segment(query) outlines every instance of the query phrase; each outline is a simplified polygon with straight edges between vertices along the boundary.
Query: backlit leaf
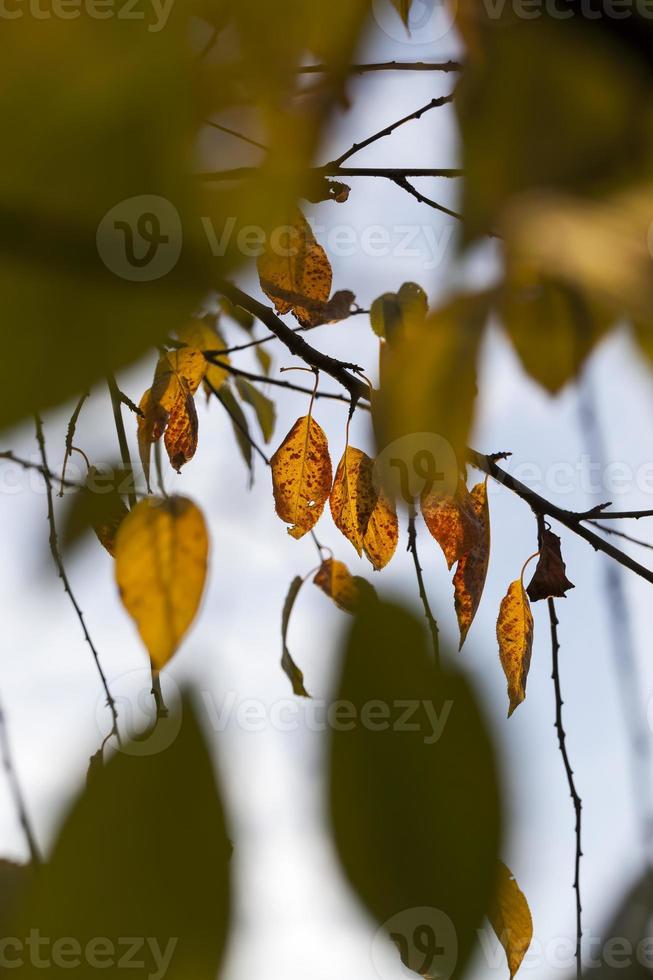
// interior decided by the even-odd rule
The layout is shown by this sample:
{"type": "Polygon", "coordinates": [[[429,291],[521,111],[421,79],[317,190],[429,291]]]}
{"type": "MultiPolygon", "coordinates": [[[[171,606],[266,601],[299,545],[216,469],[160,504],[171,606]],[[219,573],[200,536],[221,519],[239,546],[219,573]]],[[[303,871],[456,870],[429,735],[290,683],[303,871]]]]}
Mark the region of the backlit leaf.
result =
{"type": "Polygon", "coordinates": [[[274,303],[277,313],[284,314],[291,312],[302,325],[314,325],[320,321],[323,308],[329,299],[332,280],[332,270],[324,249],[317,243],[310,227],[301,212],[297,210],[290,224],[285,229],[285,235],[272,237],[266,249],[258,259],[258,270],[262,289],[274,303]]]}
{"type": "Polygon", "coordinates": [[[410,11],[413,0],[390,0],[399,13],[406,27],[408,28],[410,11]]]}
{"type": "MultiPolygon", "coordinates": [[[[132,976],[164,976],[169,980],[214,980],[220,971],[230,925],[230,845],[214,769],[191,702],[185,698],[141,740],[126,741],[104,767],[96,766],[87,786],[68,813],[47,863],[40,868],[7,935],[53,937],[48,975],[60,980],[72,974],[92,975],[97,971],[110,980],[116,980],[128,970],[132,976]],[[128,951],[132,951],[132,968],[126,967],[128,951]]],[[[43,974],[43,960],[26,954],[20,974],[33,980],[43,974]]],[[[146,687],[137,696],[149,695],[146,687]]]]}
{"type": "MultiPolygon", "coordinates": [[[[205,317],[201,319],[196,318],[186,321],[176,332],[178,339],[190,347],[202,351],[219,351],[226,348],[226,344],[215,323],[215,318],[205,317]]],[[[220,388],[229,375],[228,371],[216,364],[206,362],[204,372],[204,379],[210,386],[216,390],[220,388]]],[[[221,358],[225,363],[230,364],[229,355],[225,355],[221,358]]]]}
{"type": "Polygon", "coordinates": [[[287,531],[297,540],[312,529],[320,518],[331,489],[332,471],[326,435],[317,422],[309,415],[298,419],[271,460],[272,478],[276,512],[285,523],[292,525],[287,531]]]}
{"type": "Polygon", "coordinates": [[[348,706],[341,724],[330,725],[330,809],[336,846],[349,881],[377,923],[392,931],[393,918],[408,941],[401,951],[403,962],[415,971],[432,977],[462,975],[495,885],[500,816],[493,750],[473,692],[462,674],[436,671],[420,621],[400,608],[381,602],[362,605],[345,644],[342,672],[335,703],[348,706]],[[437,942],[426,964],[424,946],[411,940],[418,926],[429,924],[413,915],[436,909],[437,942]]]}
{"type": "Polygon", "coordinates": [[[373,330],[380,338],[392,342],[399,339],[401,329],[422,325],[425,320],[428,312],[428,302],[426,294],[420,286],[411,282],[403,284],[398,293],[387,293],[376,299],[372,304],[370,310],[370,321],[373,330]]]}
{"type": "Polygon", "coordinates": [[[363,550],[376,571],[385,567],[394,555],[397,546],[399,533],[398,522],[395,505],[381,489],[367,526],[363,539],[363,550]]]}
{"type": "Polygon", "coordinates": [[[467,553],[461,556],[453,580],[456,612],[460,633],[460,648],[462,648],[479,606],[485,584],[490,554],[490,519],[487,490],[487,479],[473,487],[470,498],[481,529],[476,542],[467,553]]]}
{"type": "Polygon", "coordinates": [[[256,387],[245,379],[240,377],[236,377],[236,387],[242,399],[253,408],[265,442],[269,442],[273,436],[276,423],[276,409],[273,401],[266,396],[256,387]]]}
{"type": "Polygon", "coordinates": [[[153,664],[160,669],[167,663],[175,652],[196,615],[205,586],[208,552],[208,533],[201,511],[187,498],[176,496],[168,499],[149,497],[138,503],[121,525],[116,538],[116,578],[123,604],[134,621],[153,664]]]}
{"type": "Polygon", "coordinates": [[[327,559],[322,564],[313,579],[313,583],[335,602],[340,609],[352,613],[358,609],[362,601],[376,595],[375,591],[372,586],[360,577],[352,576],[345,564],[334,559],[327,559]]]}
{"type": "Polygon", "coordinates": [[[291,614],[296,600],[304,581],[301,576],[296,576],[291,583],[283,606],[281,631],[282,635],[282,653],[281,666],[290,681],[295,695],[308,698],[310,697],[304,685],[304,678],[303,673],[296,664],[291,655],[288,646],[287,637],[291,614]]]}
{"type": "Polygon", "coordinates": [[[526,899],[512,873],[503,862],[499,861],[496,891],[488,913],[488,917],[497,936],[505,949],[511,980],[515,976],[532,941],[533,925],[530,910],[526,899]]]}
{"type": "Polygon", "coordinates": [[[337,468],[330,496],[330,507],[333,520],[336,526],[351,543],[360,557],[364,539],[370,519],[377,503],[377,493],[372,480],[372,472],[373,462],[364,452],[351,446],[347,446],[337,468]]]}
{"type": "Polygon", "coordinates": [[[546,528],[542,534],[539,557],[535,572],[531,581],[526,590],[530,600],[534,602],[549,598],[566,598],[566,592],[575,587],[566,576],[566,568],[561,551],[561,541],[559,537],[546,528]]]}
{"type": "Polygon", "coordinates": [[[518,579],[511,584],[507,593],[501,603],[497,626],[500,659],[508,684],[509,710],[509,718],[517,706],[525,699],[527,679],[531,661],[534,625],[528,597],[524,589],[522,580],[518,579]]]}
{"type": "Polygon", "coordinates": [[[420,502],[422,515],[430,533],[440,545],[445,556],[449,570],[460,559],[471,552],[479,543],[483,529],[472,498],[463,480],[460,478],[455,496],[443,496],[434,489],[423,493],[420,502]]]}
{"type": "Polygon", "coordinates": [[[128,511],[120,493],[126,492],[131,479],[123,470],[113,470],[108,473],[103,473],[95,467],[90,467],[84,487],[74,495],[66,515],[62,530],[62,541],[65,547],[72,545],[88,530],[92,529],[100,542],[110,555],[115,556],[115,539],[117,531],[128,511]]]}

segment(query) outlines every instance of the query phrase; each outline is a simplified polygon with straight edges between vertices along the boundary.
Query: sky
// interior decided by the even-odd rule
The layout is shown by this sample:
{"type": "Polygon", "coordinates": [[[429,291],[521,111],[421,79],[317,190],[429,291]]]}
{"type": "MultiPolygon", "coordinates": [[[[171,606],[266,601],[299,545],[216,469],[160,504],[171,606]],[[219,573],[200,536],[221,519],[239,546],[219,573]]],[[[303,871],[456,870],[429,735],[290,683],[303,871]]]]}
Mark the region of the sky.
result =
{"type": "MultiPolygon", "coordinates": [[[[289,725],[290,685],[279,667],[281,610],[289,582],[316,566],[311,538],[294,541],[274,513],[269,473],[259,462],[251,490],[225,414],[199,397],[200,437],[198,453],[178,477],[170,470],[167,489],[188,495],[202,507],[212,536],[210,574],[201,613],[163,679],[168,699],[186,682],[198,693],[201,715],[223,779],[228,812],[236,829],[237,921],[223,978],[397,980],[404,975],[391,948],[375,939],[376,928],[350,891],[337,864],[325,819],[324,740],[310,702],[297,702],[289,725]],[[247,704],[265,705],[263,724],[247,724],[247,704]]],[[[4,469],[0,473],[0,585],[4,599],[0,668],[0,692],[17,770],[40,845],[46,852],[109,722],[92,659],[48,556],[45,494],[37,476],[4,469]]],[[[534,922],[534,948],[521,969],[533,980],[570,976],[575,930],[573,813],[556,739],[548,620],[544,603],[535,608],[535,642],[526,702],[510,717],[494,631],[500,600],[536,545],[536,526],[526,504],[494,485],[490,497],[493,537],[487,588],[463,653],[453,654],[472,678],[492,726],[502,759],[512,829],[503,856],[529,900],[534,922]]],[[[653,460],[651,373],[638,358],[626,329],[617,332],[599,347],[587,367],[606,446],[603,488],[588,490],[587,441],[580,424],[578,391],[570,386],[553,400],[526,376],[499,325],[493,323],[484,345],[474,446],[482,451],[511,450],[507,468],[559,504],[580,509],[611,498],[620,509],[653,507],[645,475],[653,460]]],[[[606,917],[642,863],[619,684],[624,680],[624,651],[611,647],[603,562],[585,542],[554,526],[562,536],[568,574],[577,587],[558,605],[567,742],[584,806],[583,925],[589,936],[600,936],[606,917]]],[[[452,289],[491,282],[499,265],[491,243],[462,260],[456,255],[456,225],[383,180],[356,179],[347,204],[324,203],[305,209],[334,265],[334,289],[353,288],[362,307],[406,281],[419,281],[435,304],[452,289]],[[338,226],[354,229],[355,247],[338,255],[338,226]],[[380,225],[391,244],[380,246],[370,227],[380,225]]],[[[147,659],[132,624],[119,603],[110,557],[90,539],[66,558],[70,577],[124,719],[135,727],[143,717],[133,699],[146,677],[147,659]]],[[[352,110],[340,114],[322,154],[327,160],[360,138],[450,90],[452,79],[440,74],[379,73],[352,80],[352,110]]],[[[338,675],[338,645],[349,620],[309,583],[301,592],[290,627],[290,647],[316,700],[329,699],[338,675]]],[[[453,112],[442,107],[357,155],[355,165],[449,167],[460,162],[453,112]]],[[[407,40],[382,0],[377,0],[374,25],[359,59],[442,60],[460,53],[456,36],[438,21],[407,40]]],[[[638,691],[628,713],[640,719],[651,737],[653,669],[650,653],[650,586],[629,575],[624,583],[633,632],[638,691]]],[[[404,552],[405,520],[397,556],[383,573],[373,574],[324,514],[318,536],[355,573],[371,578],[381,594],[398,594],[419,613],[412,563],[404,552]]],[[[365,316],[318,328],[311,339],[322,349],[375,371],[379,347],[365,316]]],[[[441,551],[420,525],[418,541],[426,582],[443,634],[457,647],[451,583],[441,551]]],[[[93,460],[112,462],[117,456],[108,398],[100,385],[83,411],[76,441],[93,460]]],[[[26,848],[7,787],[0,778],[0,854],[20,861],[26,848]]],[[[321,401],[314,414],[328,435],[334,461],[343,450],[347,406],[321,401]]],[[[278,422],[270,453],[307,406],[305,396],[286,393],[277,398],[278,422]]],[[[59,468],[70,404],[45,415],[51,467],[59,468]]],[[[120,385],[136,402],[151,380],[155,354],[120,375],[120,385]]],[[[508,976],[490,934],[469,977],[508,976]]],[[[28,424],[2,434],[2,447],[36,459],[32,428],[28,424]]],[[[452,180],[420,184],[444,204],[455,206],[458,192],[452,180]]],[[[358,412],[352,424],[351,444],[372,451],[368,419],[358,412]]],[[[278,346],[270,345],[275,370],[298,363],[278,346]]],[[[207,133],[198,152],[215,157],[225,144],[207,133]]],[[[244,269],[237,281],[260,297],[255,275],[244,269]]],[[[653,543],[653,535],[642,521],[634,532],[653,543]]],[[[244,339],[235,327],[225,325],[232,343],[244,339]]],[[[237,365],[257,369],[248,351],[237,365]]],[[[646,564],[647,551],[632,552],[646,564]]],[[[132,425],[132,455],[138,459],[132,425]]]]}

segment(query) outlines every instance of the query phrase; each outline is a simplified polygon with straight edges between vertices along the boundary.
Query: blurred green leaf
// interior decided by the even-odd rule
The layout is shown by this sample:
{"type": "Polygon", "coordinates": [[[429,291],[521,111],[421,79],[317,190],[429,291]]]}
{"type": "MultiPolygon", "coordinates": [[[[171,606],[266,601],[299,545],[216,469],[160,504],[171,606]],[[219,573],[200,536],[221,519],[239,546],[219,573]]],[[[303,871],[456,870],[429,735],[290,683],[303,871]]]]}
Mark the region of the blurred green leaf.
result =
{"type": "MultiPolygon", "coordinates": [[[[118,958],[127,952],[126,937],[134,937],[134,960],[143,962],[138,975],[165,975],[168,980],[213,980],[221,962],[229,929],[230,885],[229,860],[231,849],[226,832],[223,810],[210,759],[191,704],[183,700],[183,720],[176,715],[159,721],[156,731],[141,743],[129,743],[102,769],[97,771],[65,820],[50,861],[41,870],[10,935],[26,939],[33,928],[51,941],[48,950],[36,950],[53,961],[48,975],[68,977],[75,953],[70,951],[70,941],[74,942],[85,973],[92,973],[91,955],[104,961],[103,975],[109,980],[125,975],[118,958]],[[54,942],[68,939],[68,953],[57,956],[54,942]],[[167,960],[164,973],[160,960],[167,960]]],[[[26,948],[21,976],[38,977],[42,972],[26,948]]]]}
{"type": "Polygon", "coordinates": [[[276,422],[276,410],[274,402],[263,394],[260,390],[243,378],[236,377],[236,386],[241,398],[254,409],[261,432],[266,443],[270,441],[274,433],[276,422]]]}
{"type": "Polygon", "coordinates": [[[371,304],[370,319],[372,328],[379,337],[392,342],[398,336],[398,332],[403,326],[418,325],[424,322],[428,312],[428,302],[426,294],[419,285],[410,282],[403,284],[398,293],[385,293],[371,304]]]}
{"type": "MultiPolygon", "coordinates": [[[[376,603],[365,606],[357,618],[346,644],[337,701],[350,707],[346,724],[332,726],[330,761],[331,813],[336,845],[349,880],[377,922],[384,925],[401,913],[428,908],[451,919],[457,938],[456,976],[463,972],[481,919],[487,910],[495,883],[500,821],[499,796],[493,750],[473,693],[462,674],[437,671],[429,655],[423,630],[414,617],[395,605],[376,603]]],[[[403,961],[416,970],[414,949],[404,950],[403,961]]]]}
{"type": "Polygon", "coordinates": [[[61,535],[64,548],[75,547],[86,533],[93,531],[107,551],[112,555],[115,535],[120,524],[128,512],[122,496],[127,494],[131,488],[133,480],[132,476],[119,467],[103,469],[90,467],[84,488],[69,496],[65,513],[63,518],[61,535]]]}

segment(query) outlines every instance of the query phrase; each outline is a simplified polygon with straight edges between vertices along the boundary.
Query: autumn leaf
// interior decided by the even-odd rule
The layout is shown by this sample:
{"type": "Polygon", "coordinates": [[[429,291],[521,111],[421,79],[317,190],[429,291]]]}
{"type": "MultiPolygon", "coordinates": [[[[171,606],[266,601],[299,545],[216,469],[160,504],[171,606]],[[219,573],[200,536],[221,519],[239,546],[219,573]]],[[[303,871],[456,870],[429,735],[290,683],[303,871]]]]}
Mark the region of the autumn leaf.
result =
{"type": "Polygon", "coordinates": [[[363,550],[375,570],[380,570],[387,565],[395,553],[398,541],[399,532],[397,515],[394,505],[383,491],[380,492],[369,520],[363,539],[363,550]]]}
{"type": "Polygon", "coordinates": [[[360,557],[364,538],[377,501],[377,494],[372,479],[373,462],[364,452],[348,445],[338,465],[330,497],[330,508],[335,525],[351,543],[360,557]]]}
{"type": "Polygon", "coordinates": [[[534,625],[528,597],[524,589],[522,577],[511,584],[501,604],[497,625],[500,659],[508,684],[509,707],[508,718],[526,697],[526,684],[531,661],[534,625]]]}
{"type": "Polygon", "coordinates": [[[423,324],[428,312],[428,302],[426,294],[420,286],[410,281],[402,285],[398,293],[386,293],[374,300],[370,309],[370,320],[373,331],[382,339],[393,342],[399,338],[401,330],[423,324]]]}
{"type": "Polygon", "coordinates": [[[575,587],[566,576],[566,568],[561,551],[561,541],[559,537],[549,530],[544,529],[542,536],[539,559],[532,579],[527,588],[528,597],[533,602],[549,598],[566,598],[566,592],[575,587]]]}
{"type": "Polygon", "coordinates": [[[202,512],[187,498],[177,496],[168,498],[149,497],[139,502],[123,521],[118,531],[115,548],[116,578],[123,604],[134,620],[154,666],[160,669],[171,659],[196,615],[205,585],[208,553],[208,535],[202,512]]]}
{"type": "Polygon", "coordinates": [[[397,10],[400,15],[405,26],[408,28],[410,11],[412,4],[412,0],[391,0],[392,4],[397,10]]]}
{"type": "Polygon", "coordinates": [[[480,532],[476,542],[469,551],[460,558],[453,580],[455,608],[460,632],[459,650],[462,648],[479,606],[485,583],[490,555],[490,520],[486,480],[474,486],[470,494],[471,502],[480,526],[480,532]]]}
{"type": "Polygon", "coordinates": [[[144,472],[149,487],[151,445],[164,435],[164,443],[172,466],[178,473],[184,464],[192,458],[197,448],[198,422],[193,396],[206,373],[207,363],[201,351],[196,348],[187,347],[165,353],[159,358],[152,387],[144,395],[139,406],[143,415],[138,419],[138,437],[139,451],[144,472]]]}
{"type": "Polygon", "coordinates": [[[273,488],[276,512],[285,523],[292,525],[287,532],[297,540],[312,529],[320,518],[331,490],[332,470],[326,434],[310,414],[298,419],[271,460],[273,488]]]}
{"type": "Polygon", "coordinates": [[[356,612],[361,602],[366,598],[376,597],[376,592],[370,584],[358,576],[352,576],[345,564],[334,559],[327,559],[322,564],[313,578],[313,583],[323,591],[342,610],[352,613],[356,612]]]}
{"type": "Polygon", "coordinates": [[[296,576],[291,583],[283,606],[281,630],[282,636],[282,654],[281,665],[284,672],[290,680],[294,695],[311,698],[305,687],[303,673],[296,664],[291,655],[287,643],[287,637],[291,614],[296,600],[304,581],[300,576],[296,576]]]}
{"type": "Polygon", "coordinates": [[[497,886],[488,914],[490,922],[506,953],[511,979],[515,976],[532,941],[533,925],[530,910],[526,899],[512,873],[503,862],[499,861],[497,886]]]}
{"type": "Polygon", "coordinates": [[[67,512],[61,535],[63,546],[67,548],[75,545],[88,530],[92,529],[101,544],[111,556],[115,556],[115,538],[119,527],[129,512],[121,496],[132,486],[132,476],[124,470],[115,468],[104,472],[92,465],[88,471],[85,484],[72,498],[71,505],[67,512]]]}
{"type": "Polygon", "coordinates": [[[291,312],[303,326],[315,325],[325,304],[329,299],[332,281],[332,270],[324,249],[317,243],[310,227],[302,213],[297,209],[292,221],[287,227],[287,237],[281,242],[270,242],[258,260],[257,265],[262,289],[273,302],[277,313],[284,314],[291,312]]]}
{"type": "Polygon", "coordinates": [[[422,515],[430,533],[440,545],[444,553],[449,569],[461,558],[471,552],[481,539],[482,527],[472,499],[463,480],[460,478],[455,495],[442,497],[433,489],[424,491],[420,501],[422,515]]]}
{"type": "MultiPolygon", "coordinates": [[[[226,348],[226,343],[215,322],[215,318],[206,317],[201,319],[193,319],[188,321],[176,331],[179,340],[191,347],[201,351],[220,351],[226,348]]],[[[208,393],[213,389],[218,390],[229,376],[229,372],[224,368],[210,362],[206,362],[204,377],[208,393]]],[[[230,363],[229,355],[221,355],[220,359],[226,363],[230,363]]]]}

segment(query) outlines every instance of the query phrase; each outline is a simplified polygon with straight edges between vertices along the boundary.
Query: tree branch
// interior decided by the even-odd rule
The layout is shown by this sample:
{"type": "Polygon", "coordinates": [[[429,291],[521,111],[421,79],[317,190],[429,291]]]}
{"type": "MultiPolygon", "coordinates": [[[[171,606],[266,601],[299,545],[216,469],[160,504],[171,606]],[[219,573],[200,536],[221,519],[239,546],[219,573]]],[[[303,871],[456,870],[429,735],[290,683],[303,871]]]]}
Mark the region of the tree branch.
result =
{"type": "Polygon", "coordinates": [[[135,506],[137,501],[134,475],[130,453],[122,416],[122,397],[114,376],[109,374],[107,380],[121,456],[122,462],[128,478],[128,497],[131,509],[135,506]]]}
{"type": "Polygon", "coordinates": [[[433,99],[425,105],[384,128],[359,143],[355,143],[340,156],[326,166],[340,168],[344,162],[356,153],[383,138],[390,135],[400,127],[410,121],[419,120],[423,114],[435,108],[451,103],[454,97],[453,94],[433,99]]]}
{"type": "MultiPolygon", "coordinates": [[[[317,179],[324,177],[379,177],[393,180],[397,178],[418,177],[429,177],[456,178],[464,176],[464,170],[453,168],[361,168],[336,166],[332,164],[328,164],[322,167],[308,168],[305,173],[317,179]]],[[[255,176],[260,173],[260,167],[240,167],[224,170],[196,174],[198,179],[208,181],[236,180],[255,176]]]]}
{"type": "Polygon", "coordinates": [[[572,770],[566,745],[566,735],[563,725],[562,709],[563,705],[559,668],[559,653],[560,647],[557,628],[559,624],[553,598],[548,598],[548,605],[551,633],[552,657],[552,674],[556,703],[556,715],[555,726],[557,731],[560,750],[570,793],[573,803],[575,815],[575,839],[576,837],[574,887],[576,898],[576,956],[577,976],[580,980],[582,973],[581,949],[582,937],[580,874],[580,863],[582,855],[582,841],[581,837],[582,821],[582,801],[576,789],[573,770],[572,770]]]}
{"type": "Polygon", "coordinates": [[[38,414],[35,419],[37,441],[41,455],[42,465],[41,471],[43,475],[46,488],[48,520],[50,529],[49,540],[50,551],[65,591],[69,598],[81,626],[85,639],[91,650],[95,663],[106,697],[106,703],[110,710],[112,718],[112,729],[108,736],[115,735],[119,745],[121,741],[118,726],[118,717],[115,702],[110,692],[109,686],[100,661],[99,655],[87,629],[83,614],[72,591],[59,550],[54,513],[52,483],[48,466],[42,422],[38,414]]]}
{"type": "Polygon", "coordinates": [[[464,220],[463,215],[436,202],[432,199],[424,195],[412,184],[404,177],[391,178],[392,182],[415,198],[420,203],[428,205],[432,208],[458,220],[464,220]]]}
{"type": "Polygon", "coordinates": [[[436,667],[439,666],[440,651],[439,642],[439,629],[430,607],[417,550],[416,514],[414,504],[411,504],[409,513],[407,550],[412,554],[417,579],[420,598],[423,605],[425,617],[427,621],[431,635],[436,667]]]}
{"type": "MultiPolygon", "coordinates": [[[[417,72],[426,71],[457,72],[462,70],[463,66],[460,62],[450,60],[446,62],[435,63],[421,62],[404,62],[392,61],[379,63],[355,64],[349,66],[349,72],[357,74],[385,71],[404,71],[417,72]]],[[[331,71],[330,66],[323,64],[317,64],[297,68],[297,74],[310,74],[327,73],[331,71]]]]}
{"type": "Polygon", "coordinates": [[[18,816],[19,822],[23,830],[33,866],[39,867],[42,862],[40,853],[28,815],[25,802],[12,759],[4,712],[0,705],[0,753],[7,778],[18,816]]]}

